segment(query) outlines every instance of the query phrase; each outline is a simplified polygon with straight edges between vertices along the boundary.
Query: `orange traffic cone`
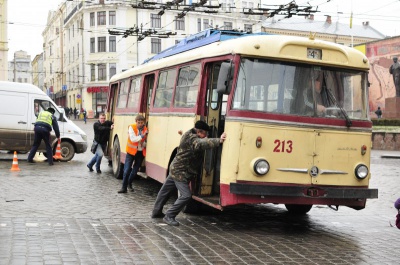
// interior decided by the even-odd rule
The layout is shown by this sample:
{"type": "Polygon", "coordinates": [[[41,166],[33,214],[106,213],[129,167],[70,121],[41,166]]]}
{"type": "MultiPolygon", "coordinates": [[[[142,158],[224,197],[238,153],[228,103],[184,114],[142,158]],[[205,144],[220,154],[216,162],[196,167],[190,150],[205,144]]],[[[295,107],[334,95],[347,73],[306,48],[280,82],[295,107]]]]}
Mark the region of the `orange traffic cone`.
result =
{"type": "Polygon", "coordinates": [[[12,161],[12,166],[10,170],[13,171],[20,171],[20,169],[18,165],[18,162],[17,153],[18,152],[14,151],[13,162],[12,161]]]}
{"type": "Polygon", "coordinates": [[[61,160],[62,159],[61,152],[60,140],[59,138],[58,143],[56,148],[56,152],[54,156],[52,157],[57,160],[61,160]]]}

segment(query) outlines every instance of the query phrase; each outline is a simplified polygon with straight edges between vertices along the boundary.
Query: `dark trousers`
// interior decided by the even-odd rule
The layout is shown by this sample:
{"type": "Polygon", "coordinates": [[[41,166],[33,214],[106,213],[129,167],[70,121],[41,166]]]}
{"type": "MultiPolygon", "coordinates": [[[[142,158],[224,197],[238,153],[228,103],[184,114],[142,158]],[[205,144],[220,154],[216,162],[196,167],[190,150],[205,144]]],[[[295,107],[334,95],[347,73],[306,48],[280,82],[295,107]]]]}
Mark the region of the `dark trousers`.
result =
{"type": "Polygon", "coordinates": [[[53,163],[53,152],[50,143],[50,133],[48,129],[44,127],[39,126],[35,126],[34,129],[35,134],[34,135],[34,142],[28,156],[28,161],[32,161],[38,148],[39,147],[42,140],[43,140],[46,146],[46,148],[48,163],[51,164],[53,163]]]}
{"type": "Polygon", "coordinates": [[[136,155],[132,155],[127,153],[124,166],[123,175],[123,179],[122,190],[126,190],[128,186],[128,184],[131,185],[143,161],[144,157],[142,151],[137,151],[136,155]],[[133,163],[133,167],[132,169],[132,165],[133,163]]]}
{"type": "Polygon", "coordinates": [[[177,181],[173,180],[171,176],[168,176],[166,180],[160,190],[157,196],[153,210],[153,213],[161,213],[165,204],[168,200],[171,193],[176,187],[180,193],[178,198],[172,206],[168,210],[165,214],[169,217],[175,218],[179,213],[186,205],[190,200],[192,195],[189,187],[189,183],[177,181]]]}

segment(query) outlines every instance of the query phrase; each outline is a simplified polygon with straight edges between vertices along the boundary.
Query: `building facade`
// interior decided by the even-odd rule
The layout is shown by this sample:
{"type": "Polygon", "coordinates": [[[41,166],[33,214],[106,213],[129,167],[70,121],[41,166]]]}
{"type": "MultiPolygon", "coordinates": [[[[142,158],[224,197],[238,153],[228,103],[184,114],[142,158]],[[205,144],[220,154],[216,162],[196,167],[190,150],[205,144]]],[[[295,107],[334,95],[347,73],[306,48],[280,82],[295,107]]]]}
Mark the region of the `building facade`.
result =
{"type": "MultiPolygon", "coordinates": [[[[232,0],[208,1],[206,5],[217,6],[218,13],[206,13],[207,7],[196,7],[195,11],[185,12],[181,10],[167,9],[138,7],[141,2],[137,1],[115,0],[92,0],[90,1],[66,1],[60,4],[58,10],[49,12],[47,25],[43,33],[43,68],[45,75],[43,86],[56,103],[64,107],[83,109],[87,111],[89,117],[97,117],[99,113],[105,111],[108,89],[108,81],[114,74],[141,64],[147,59],[164,50],[174,45],[187,36],[211,28],[258,32],[262,31],[277,34],[309,37],[310,32],[314,32],[317,38],[349,46],[381,39],[386,37],[374,29],[366,22],[362,25],[354,25],[351,29],[348,23],[340,23],[327,16],[326,21],[315,21],[312,15],[305,18],[301,17],[295,17],[278,21],[258,15],[245,15],[237,10],[252,9],[260,3],[253,1],[238,1],[232,0]],[[110,35],[110,30],[121,33],[125,32],[130,33],[125,36],[114,33],[110,35]]],[[[159,5],[163,1],[145,2],[159,5]]]]}
{"type": "Polygon", "coordinates": [[[0,54],[0,81],[4,81],[8,80],[8,45],[7,28],[8,30],[7,23],[7,11],[7,0],[0,0],[0,54]]]}
{"type": "MultiPolygon", "coordinates": [[[[246,16],[234,15],[229,12],[231,7],[235,5],[235,1],[224,1],[222,5],[222,12],[211,14],[200,12],[188,12],[184,17],[180,16],[181,11],[173,10],[167,10],[162,15],[159,10],[132,8],[131,2],[122,0],[93,0],[91,1],[67,1],[59,5],[58,10],[49,12],[47,25],[42,34],[44,42],[43,66],[45,73],[44,87],[57,104],[62,106],[86,110],[89,117],[96,117],[105,110],[108,88],[108,81],[114,74],[139,65],[148,58],[169,47],[174,45],[188,35],[210,28],[233,29],[251,31],[255,20],[246,16]],[[155,31],[159,33],[173,32],[170,38],[161,38],[156,34],[147,36],[139,41],[137,36],[129,36],[125,38],[121,35],[110,35],[108,29],[128,29],[134,27],[139,29],[138,36],[143,32],[155,31]]],[[[253,2],[245,2],[247,6],[254,6],[253,2]]]]}
{"type": "Polygon", "coordinates": [[[365,22],[361,25],[351,25],[348,23],[339,22],[339,19],[333,20],[332,16],[326,16],[326,21],[320,21],[314,20],[314,15],[310,15],[305,17],[293,17],[281,20],[275,20],[274,18],[270,18],[264,21],[262,27],[262,31],[273,34],[288,35],[305,37],[309,37],[311,34],[315,34],[316,39],[328,41],[351,47],[355,45],[385,38],[386,36],[373,28],[368,22],[365,22]]]}
{"type": "Polygon", "coordinates": [[[9,61],[8,66],[8,81],[22,83],[32,83],[32,73],[31,60],[31,56],[26,53],[28,52],[24,51],[21,50],[14,53],[14,57],[12,61],[9,61]]]}
{"type": "Polygon", "coordinates": [[[396,91],[393,74],[390,73],[390,68],[394,63],[393,58],[395,57],[400,58],[400,36],[393,37],[382,40],[361,44],[355,47],[366,55],[370,62],[370,70],[368,80],[370,85],[369,90],[369,105],[371,117],[376,118],[375,112],[379,106],[383,113],[382,118],[400,118],[400,111],[394,111],[394,109],[400,109],[400,97],[396,97],[396,91]],[[395,106],[390,106],[393,100],[395,100],[395,106]],[[389,115],[389,112],[396,112],[389,115]]]}
{"type": "Polygon", "coordinates": [[[38,87],[43,91],[46,92],[46,90],[44,87],[44,80],[45,74],[44,76],[43,57],[43,53],[36,55],[31,64],[32,66],[32,84],[36,85],[38,87]]]}

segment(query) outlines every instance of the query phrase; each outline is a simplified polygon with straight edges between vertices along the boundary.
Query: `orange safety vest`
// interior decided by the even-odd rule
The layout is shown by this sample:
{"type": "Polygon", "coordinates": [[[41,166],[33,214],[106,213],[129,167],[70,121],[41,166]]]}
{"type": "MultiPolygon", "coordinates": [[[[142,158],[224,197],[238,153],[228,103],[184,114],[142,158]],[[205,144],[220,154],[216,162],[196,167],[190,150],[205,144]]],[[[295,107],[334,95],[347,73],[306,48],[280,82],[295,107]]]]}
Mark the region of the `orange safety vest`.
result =
{"type": "MultiPolygon", "coordinates": [[[[129,135],[128,137],[126,149],[126,152],[132,155],[134,155],[137,153],[139,142],[133,142],[131,141],[129,135]]],[[[137,136],[139,135],[139,131],[137,128],[137,127],[136,123],[130,125],[134,131],[137,136]]],[[[142,130],[142,134],[144,134],[147,132],[147,128],[145,125],[142,130]]],[[[143,156],[146,156],[146,149],[144,146],[142,149],[143,156]]],[[[146,135],[140,142],[144,143],[146,139],[146,135]]],[[[129,131],[129,127],[128,125],[128,129],[129,131]]]]}

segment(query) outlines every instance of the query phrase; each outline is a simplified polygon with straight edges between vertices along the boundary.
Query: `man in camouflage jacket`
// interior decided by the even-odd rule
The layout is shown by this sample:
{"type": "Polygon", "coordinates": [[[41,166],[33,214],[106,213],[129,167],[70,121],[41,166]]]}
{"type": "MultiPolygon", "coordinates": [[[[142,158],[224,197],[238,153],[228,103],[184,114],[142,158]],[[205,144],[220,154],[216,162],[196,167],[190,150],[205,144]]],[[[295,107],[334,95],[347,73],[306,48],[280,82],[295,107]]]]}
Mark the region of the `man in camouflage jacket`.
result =
{"type": "Polygon", "coordinates": [[[203,156],[204,150],[217,147],[226,140],[226,135],[224,132],[220,138],[206,138],[209,128],[208,124],[202,121],[197,121],[194,128],[184,133],[180,142],[177,153],[170,166],[169,174],[158,194],[152,214],[152,218],[163,218],[164,222],[170,225],[177,226],[180,224],[174,219],[190,200],[192,195],[189,186],[190,180],[197,176],[199,172],[199,169],[203,161],[203,156]],[[173,206],[169,208],[165,215],[163,214],[162,210],[169,197],[170,193],[176,188],[180,191],[180,195],[173,205],[173,206]]]}

